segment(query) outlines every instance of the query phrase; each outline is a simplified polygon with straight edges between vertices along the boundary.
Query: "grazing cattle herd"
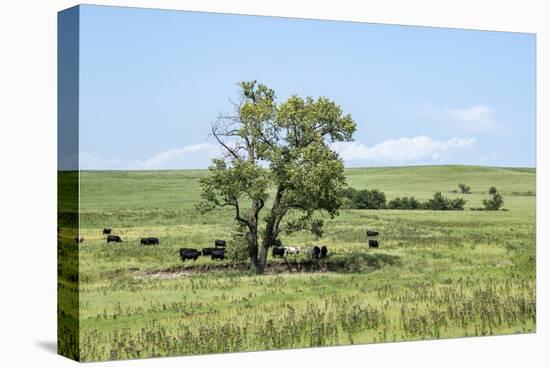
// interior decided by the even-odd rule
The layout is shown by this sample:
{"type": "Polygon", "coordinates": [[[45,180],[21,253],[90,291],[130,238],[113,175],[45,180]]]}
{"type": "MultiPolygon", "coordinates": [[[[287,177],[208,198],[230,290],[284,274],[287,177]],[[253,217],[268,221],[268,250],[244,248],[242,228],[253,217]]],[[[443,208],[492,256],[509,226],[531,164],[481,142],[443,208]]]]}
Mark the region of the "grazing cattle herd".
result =
{"type": "MultiPolygon", "coordinates": [[[[227,245],[226,240],[216,239],[214,242],[214,247],[207,247],[200,250],[193,248],[180,248],[178,251],[181,261],[190,260],[196,261],[201,256],[210,256],[212,260],[225,260],[225,249],[227,245]]],[[[286,256],[294,255],[295,256],[301,254],[301,248],[294,246],[283,246],[281,239],[277,239],[271,242],[272,248],[272,258],[278,257],[282,258],[286,256]]],[[[313,259],[326,258],[328,255],[328,249],[326,245],[320,246],[307,247],[304,252],[308,256],[313,259]]],[[[112,234],[112,228],[104,228],[103,233],[106,237],[107,243],[115,242],[122,243],[122,238],[118,235],[112,234]]],[[[158,237],[143,237],[139,240],[141,245],[159,245],[160,241],[158,237]]],[[[368,239],[369,248],[379,248],[379,244],[378,240],[368,239]]],[[[377,237],[380,233],[376,231],[366,230],[367,237],[377,237]]],[[[82,243],[86,242],[84,238],[79,236],[73,240],[77,243],[82,243]]]]}
{"type": "MultiPolygon", "coordinates": [[[[202,251],[192,248],[180,248],[178,252],[182,261],[189,260],[196,261],[199,256],[210,256],[213,261],[217,259],[221,260],[225,259],[225,248],[220,245],[217,247],[203,248],[202,251]]],[[[225,241],[221,240],[216,240],[215,244],[223,242],[225,245],[225,241]]]]}

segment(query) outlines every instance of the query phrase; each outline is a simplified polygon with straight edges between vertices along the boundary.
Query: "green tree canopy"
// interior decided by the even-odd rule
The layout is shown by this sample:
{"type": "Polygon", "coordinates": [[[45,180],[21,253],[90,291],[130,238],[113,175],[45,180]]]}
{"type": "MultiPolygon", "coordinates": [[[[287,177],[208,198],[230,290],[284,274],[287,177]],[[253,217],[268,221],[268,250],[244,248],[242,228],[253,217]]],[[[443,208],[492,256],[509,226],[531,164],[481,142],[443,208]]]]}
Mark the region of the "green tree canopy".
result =
{"type": "Polygon", "coordinates": [[[337,214],[341,203],[339,194],[345,185],[344,168],[343,162],[329,146],[332,141],[351,141],[356,125],[350,114],[345,114],[339,105],[325,97],[318,98],[293,96],[278,105],[273,89],[253,81],[240,83],[240,100],[233,103],[234,113],[220,116],[212,128],[212,134],[222,148],[224,156],[214,159],[207,176],[200,179],[201,189],[201,201],[197,206],[202,213],[224,207],[233,207],[236,220],[246,232],[245,237],[248,242],[248,254],[252,265],[260,274],[264,271],[269,246],[283,232],[288,233],[307,229],[318,236],[322,235],[323,221],[313,216],[318,211],[326,212],[331,219],[337,214]],[[263,226],[258,222],[263,218],[263,226]],[[266,213],[259,216],[263,209],[266,213]]]}

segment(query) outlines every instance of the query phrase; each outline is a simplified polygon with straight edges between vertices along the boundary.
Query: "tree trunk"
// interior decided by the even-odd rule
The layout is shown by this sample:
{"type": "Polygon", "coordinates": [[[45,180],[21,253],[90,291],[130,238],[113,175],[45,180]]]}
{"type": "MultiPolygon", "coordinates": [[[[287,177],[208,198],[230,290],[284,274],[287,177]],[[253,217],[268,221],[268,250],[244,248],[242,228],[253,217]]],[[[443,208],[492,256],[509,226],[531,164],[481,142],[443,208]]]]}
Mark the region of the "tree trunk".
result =
{"type": "Polygon", "coordinates": [[[265,268],[267,264],[267,257],[269,248],[269,244],[266,241],[266,237],[262,242],[261,248],[258,261],[256,268],[258,274],[263,274],[265,270],[265,268]]]}
{"type": "Polygon", "coordinates": [[[261,248],[259,252],[259,256],[256,268],[258,273],[261,274],[265,271],[265,268],[267,264],[267,259],[269,248],[276,239],[278,230],[278,225],[280,221],[280,204],[283,192],[283,189],[279,186],[276,193],[270,215],[267,221],[265,230],[265,234],[261,244],[261,248]]]}
{"type": "MultiPolygon", "coordinates": [[[[263,267],[259,264],[258,257],[258,214],[259,204],[258,200],[252,200],[250,214],[250,230],[251,238],[249,242],[249,254],[251,262],[251,267],[255,268],[256,272],[263,272],[263,267]]],[[[248,122],[248,128],[250,132],[248,138],[246,138],[247,144],[247,158],[248,162],[253,163],[256,161],[254,145],[254,136],[252,132],[252,126],[251,122],[248,122]]]]}
{"type": "Polygon", "coordinates": [[[257,232],[252,233],[251,231],[250,236],[248,240],[249,247],[248,248],[249,255],[251,263],[251,267],[255,269],[257,272],[258,268],[258,249],[257,232]]]}
{"type": "Polygon", "coordinates": [[[275,234],[273,230],[274,220],[270,219],[266,226],[265,235],[262,241],[259,256],[257,269],[259,274],[263,273],[267,264],[267,258],[270,245],[274,242],[275,238],[275,234]]]}
{"type": "Polygon", "coordinates": [[[249,250],[249,256],[251,260],[251,266],[257,270],[258,268],[258,215],[257,211],[258,207],[258,202],[254,199],[251,206],[250,223],[250,229],[249,250]]]}

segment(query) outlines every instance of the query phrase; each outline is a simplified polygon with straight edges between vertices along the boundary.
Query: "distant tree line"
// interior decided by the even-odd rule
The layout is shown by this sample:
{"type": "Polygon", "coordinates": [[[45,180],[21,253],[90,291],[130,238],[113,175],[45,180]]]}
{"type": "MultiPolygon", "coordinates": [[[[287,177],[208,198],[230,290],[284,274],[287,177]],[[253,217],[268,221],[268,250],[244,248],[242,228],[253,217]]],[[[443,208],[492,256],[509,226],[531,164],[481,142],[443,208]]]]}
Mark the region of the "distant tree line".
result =
{"type": "MultiPolygon", "coordinates": [[[[465,200],[461,198],[450,199],[442,195],[442,192],[436,192],[432,198],[425,201],[420,201],[413,197],[399,197],[386,202],[386,197],[384,193],[376,189],[372,190],[364,189],[360,190],[350,187],[346,187],[339,193],[342,201],[341,209],[388,209],[411,210],[464,210],[465,200]]],[[[504,204],[504,200],[495,187],[490,187],[489,192],[491,198],[482,200],[483,206],[478,208],[470,208],[473,210],[500,210],[504,204]]],[[[470,187],[462,184],[458,187],[464,186],[463,193],[470,193],[470,187]]]]}
{"type": "Polygon", "coordinates": [[[449,199],[443,196],[441,192],[436,192],[433,198],[423,202],[418,200],[413,197],[398,197],[386,203],[386,198],[384,193],[376,189],[372,190],[365,189],[359,190],[349,187],[341,191],[342,202],[342,208],[355,209],[389,209],[412,210],[464,210],[465,200],[460,198],[454,199],[449,199]]]}

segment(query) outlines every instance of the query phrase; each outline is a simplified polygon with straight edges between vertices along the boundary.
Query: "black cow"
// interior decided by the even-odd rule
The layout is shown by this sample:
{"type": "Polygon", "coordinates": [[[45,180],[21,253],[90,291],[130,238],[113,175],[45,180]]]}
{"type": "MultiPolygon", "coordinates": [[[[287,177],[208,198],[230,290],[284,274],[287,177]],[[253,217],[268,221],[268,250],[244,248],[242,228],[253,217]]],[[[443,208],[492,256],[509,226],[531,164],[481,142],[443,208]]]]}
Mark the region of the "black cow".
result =
{"type": "Polygon", "coordinates": [[[114,242],[123,242],[120,236],[116,235],[108,235],[107,238],[107,243],[114,242]]]}
{"type": "Polygon", "coordinates": [[[278,247],[282,246],[282,241],[280,239],[276,239],[272,241],[271,244],[274,247],[278,247]]]}
{"type": "Polygon", "coordinates": [[[189,260],[191,260],[196,261],[197,259],[201,254],[197,249],[185,248],[180,248],[179,250],[179,254],[182,261],[189,260]]]}
{"type": "Polygon", "coordinates": [[[306,254],[309,255],[310,258],[319,258],[320,256],[320,248],[317,246],[313,246],[315,247],[307,247],[305,251],[306,254]]]}
{"type": "Polygon", "coordinates": [[[325,258],[327,256],[328,250],[326,246],[322,246],[320,250],[320,256],[318,257],[322,258],[325,258]]]}
{"type": "Polygon", "coordinates": [[[366,230],[368,231],[366,232],[368,237],[374,237],[379,235],[379,232],[375,231],[366,230]]]}
{"type": "Polygon", "coordinates": [[[104,228],[103,231],[103,235],[106,235],[111,234],[112,231],[111,228],[104,228]]]}
{"type": "Polygon", "coordinates": [[[368,241],[369,247],[370,248],[379,248],[379,244],[377,240],[370,240],[368,241]]]}
{"type": "Polygon", "coordinates": [[[207,248],[203,248],[202,251],[202,255],[205,256],[210,256],[212,255],[212,251],[218,249],[215,247],[211,247],[207,248]]]}
{"type": "Polygon", "coordinates": [[[225,258],[225,249],[223,248],[216,248],[212,250],[211,255],[211,259],[213,260],[217,259],[222,260],[225,258]]]}
{"type": "Polygon", "coordinates": [[[141,242],[140,240],[141,245],[156,245],[160,244],[160,242],[158,238],[154,237],[149,237],[145,238],[141,238],[141,242]]]}
{"type": "Polygon", "coordinates": [[[274,258],[278,256],[280,257],[284,257],[285,253],[285,248],[283,247],[273,247],[272,250],[272,257],[274,257],[274,258]]]}
{"type": "Polygon", "coordinates": [[[321,253],[321,249],[317,246],[314,246],[311,252],[311,257],[315,258],[319,258],[321,253]]]}
{"type": "Polygon", "coordinates": [[[226,247],[226,241],[224,240],[215,240],[214,243],[215,243],[215,247],[226,247]]]}

